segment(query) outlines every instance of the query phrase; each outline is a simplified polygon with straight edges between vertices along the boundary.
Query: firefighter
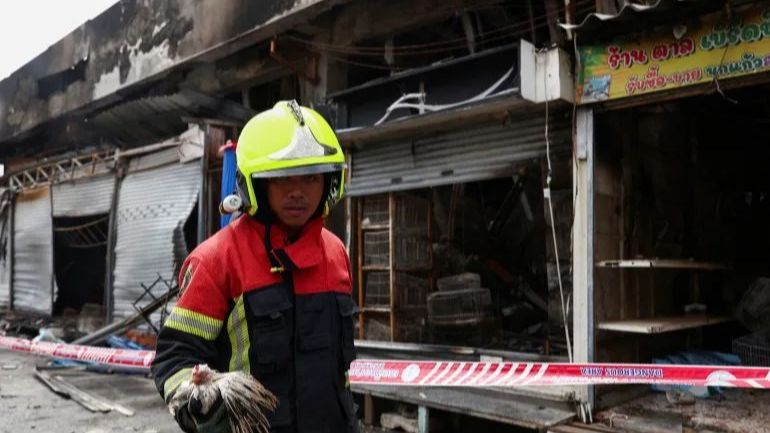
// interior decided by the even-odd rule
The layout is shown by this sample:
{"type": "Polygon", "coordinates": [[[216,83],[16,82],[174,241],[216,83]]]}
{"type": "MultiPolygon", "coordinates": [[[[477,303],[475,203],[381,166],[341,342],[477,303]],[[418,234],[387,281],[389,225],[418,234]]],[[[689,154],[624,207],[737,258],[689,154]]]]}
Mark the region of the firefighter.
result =
{"type": "MultiPolygon", "coordinates": [[[[347,371],[354,357],[353,336],[353,312],[349,259],[341,241],[324,227],[323,219],[342,196],[345,168],[344,155],[333,130],[318,113],[293,101],[280,101],[273,108],[255,116],[242,128],[237,147],[237,191],[243,202],[243,214],[195,249],[184,262],[179,275],[180,297],[158,336],[157,352],[152,371],[158,390],[168,403],[180,383],[189,379],[192,366],[203,363],[220,372],[241,370],[250,373],[278,398],[278,407],[268,417],[272,432],[353,432],[357,424],[352,396],[347,379],[347,371]]],[[[191,401],[176,412],[175,419],[185,432],[228,432],[227,413],[221,400],[206,414],[200,413],[200,402],[191,401]]]]}

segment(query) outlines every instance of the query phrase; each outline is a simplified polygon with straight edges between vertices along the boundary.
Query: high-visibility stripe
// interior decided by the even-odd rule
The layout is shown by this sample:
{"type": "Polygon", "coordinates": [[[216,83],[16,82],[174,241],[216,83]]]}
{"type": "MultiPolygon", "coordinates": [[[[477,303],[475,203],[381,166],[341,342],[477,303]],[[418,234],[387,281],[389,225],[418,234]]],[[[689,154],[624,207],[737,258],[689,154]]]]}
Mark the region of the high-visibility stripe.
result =
{"type": "Polygon", "coordinates": [[[170,397],[183,382],[191,378],[192,368],[183,368],[175,373],[167,379],[164,383],[164,399],[167,401],[170,397]]]}
{"type": "Polygon", "coordinates": [[[186,309],[177,306],[173,308],[171,314],[165,323],[164,326],[203,338],[207,340],[215,340],[219,334],[223,325],[223,321],[186,309]]]}
{"type": "Polygon", "coordinates": [[[231,347],[231,356],[229,366],[229,371],[242,371],[248,373],[250,372],[250,364],[248,354],[250,347],[250,343],[243,296],[241,295],[236,300],[235,305],[228,319],[227,325],[227,329],[231,347]]]}

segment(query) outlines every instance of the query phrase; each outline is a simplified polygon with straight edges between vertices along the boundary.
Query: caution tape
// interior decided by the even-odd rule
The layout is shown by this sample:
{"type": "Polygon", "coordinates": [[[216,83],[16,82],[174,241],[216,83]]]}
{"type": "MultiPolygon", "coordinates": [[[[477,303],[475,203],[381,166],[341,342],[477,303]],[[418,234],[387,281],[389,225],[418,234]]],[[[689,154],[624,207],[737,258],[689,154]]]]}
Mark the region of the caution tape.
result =
{"type": "MultiPolygon", "coordinates": [[[[599,363],[579,364],[520,362],[401,361],[383,360],[357,360],[352,363],[349,373],[350,384],[402,386],[495,387],[637,384],[711,386],[770,389],[770,368],[764,367],[710,366],[599,363]]],[[[105,365],[148,369],[156,355],[154,351],[129,350],[33,341],[0,335],[0,348],[44,356],[92,362],[105,365]]]]}
{"type": "Polygon", "coordinates": [[[99,364],[124,367],[149,368],[155,356],[155,351],[146,351],[75,345],[40,341],[36,342],[24,339],[0,335],[0,348],[6,348],[10,350],[44,356],[91,362],[99,364]]]}
{"type": "Polygon", "coordinates": [[[351,366],[349,374],[350,382],[360,384],[412,386],[493,387],[588,385],[623,384],[646,384],[737,387],[742,388],[770,388],[770,368],[754,367],[674,365],[650,364],[582,364],[491,362],[419,361],[356,360],[351,366]]]}

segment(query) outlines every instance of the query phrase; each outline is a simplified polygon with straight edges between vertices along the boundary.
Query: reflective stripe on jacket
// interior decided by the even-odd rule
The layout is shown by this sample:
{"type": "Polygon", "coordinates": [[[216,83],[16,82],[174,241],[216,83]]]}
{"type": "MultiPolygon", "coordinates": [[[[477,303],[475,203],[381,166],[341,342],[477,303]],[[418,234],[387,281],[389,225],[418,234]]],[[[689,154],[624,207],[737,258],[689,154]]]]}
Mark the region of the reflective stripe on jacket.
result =
{"type": "Polygon", "coordinates": [[[264,225],[248,217],[241,217],[200,245],[190,254],[181,269],[179,282],[182,293],[159,335],[156,356],[152,370],[159,391],[167,401],[182,382],[190,377],[190,367],[204,362],[219,371],[248,371],[279,398],[278,409],[267,417],[274,432],[350,432],[356,422],[352,395],[344,377],[354,357],[353,338],[353,322],[354,304],[351,297],[351,282],[348,256],[340,240],[325,228],[320,218],[310,221],[294,242],[288,242],[286,234],[276,226],[271,226],[267,244],[264,225]],[[282,268],[284,272],[271,272],[271,268],[282,268]]]}

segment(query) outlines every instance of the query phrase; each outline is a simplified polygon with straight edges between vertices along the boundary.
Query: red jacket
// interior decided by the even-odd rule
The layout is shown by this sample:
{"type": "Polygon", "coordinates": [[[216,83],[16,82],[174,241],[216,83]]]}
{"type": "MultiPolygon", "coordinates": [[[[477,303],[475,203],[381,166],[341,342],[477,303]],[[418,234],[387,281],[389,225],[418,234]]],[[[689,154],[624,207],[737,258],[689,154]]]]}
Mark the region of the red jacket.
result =
{"type": "Polygon", "coordinates": [[[152,367],[157,387],[167,401],[182,381],[189,378],[190,367],[203,362],[220,371],[249,371],[279,398],[279,408],[269,418],[274,431],[350,431],[354,422],[353,399],[345,380],[345,374],[353,358],[353,306],[348,256],[340,240],[324,228],[321,217],[310,221],[293,242],[289,242],[287,234],[276,225],[272,226],[268,238],[263,224],[244,215],[197,247],[183,264],[179,278],[181,295],[159,335],[156,357],[152,367]]]}

